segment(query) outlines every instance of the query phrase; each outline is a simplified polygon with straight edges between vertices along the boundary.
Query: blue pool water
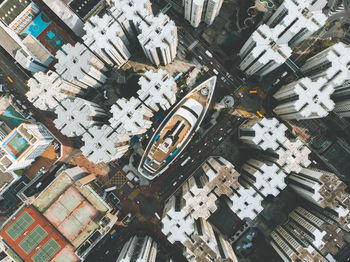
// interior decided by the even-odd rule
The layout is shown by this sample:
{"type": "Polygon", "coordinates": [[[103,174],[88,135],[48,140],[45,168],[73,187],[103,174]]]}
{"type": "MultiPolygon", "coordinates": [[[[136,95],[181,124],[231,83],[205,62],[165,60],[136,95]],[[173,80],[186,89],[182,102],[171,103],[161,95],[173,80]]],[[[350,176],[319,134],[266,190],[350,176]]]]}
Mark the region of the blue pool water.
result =
{"type": "Polygon", "coordinates": [[[47,34],[47,36],[51,39],[53,39],[55,36],[55,34],[51,31],[50,30],[47,34]]]}
{"type": "Polygon", "coordinates": [[[36,38],[37,37],[42,33],[51,22],[45,22],[42,17],[43,15],[41,12],[25,29],[21,34],[24,37],[29,34],[36,38]]]}

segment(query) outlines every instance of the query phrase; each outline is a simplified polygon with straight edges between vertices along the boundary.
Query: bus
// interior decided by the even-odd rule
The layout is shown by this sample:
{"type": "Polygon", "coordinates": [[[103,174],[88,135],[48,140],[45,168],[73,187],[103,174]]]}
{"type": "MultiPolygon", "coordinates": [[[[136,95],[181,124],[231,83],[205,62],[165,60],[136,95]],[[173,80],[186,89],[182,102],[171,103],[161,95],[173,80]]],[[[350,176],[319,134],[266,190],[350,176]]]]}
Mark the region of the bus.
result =
{"type": "Polygon", "coordinates": [[[180,165],[180,166],[184,166],[191,158],[190,156],[186,158],[180,165]]]}
{"type": "Polygon", "coordinates": [[[208,57],[212,58],[213,56],[207,49],[205,53],[208,57]]]}

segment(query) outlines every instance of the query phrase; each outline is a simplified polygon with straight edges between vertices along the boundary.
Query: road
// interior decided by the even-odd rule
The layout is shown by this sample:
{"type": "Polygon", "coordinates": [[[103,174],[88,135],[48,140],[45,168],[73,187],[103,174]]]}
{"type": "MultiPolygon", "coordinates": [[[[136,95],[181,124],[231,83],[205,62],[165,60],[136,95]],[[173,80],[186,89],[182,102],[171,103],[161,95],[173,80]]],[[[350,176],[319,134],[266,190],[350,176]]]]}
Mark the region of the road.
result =
{"type": "Polygon", "coordinates": [[[214,54],[212,58],[205,53],[208,49],[198,40],[193,37],[190,32],[186,31],[182,28],[179,28],[178,31],[179,44],[184,46],[188,51],[192,52],[196,60],[202,64],[208,67],[211,75],[217,75],[217,80],[218,84],[230,89],[234,92],[238,90],[240,86],[244,83],[236,77],[234,77],[224,69],[224,68],[214,56],[214,54]],[[218,72],[216,73],[212,70],[214,69],[218,72]]]}
{"type": "MultiPolygon", "coordinates": [[[[144,187],[143,194],[145,189],[149,192],[153,199],[155,199],[154,193],[158,193],[161,198],[156,198],[161,206],[171,194],[172,194],[200,167],[204,160],[208,158],[227,136],[231,135],[232,133],[244,120],[228,115],[220,119],[218,123],[204,136],[199,138],[188,146],[183,154],[159,177],[148,187],[144,187]],[[187,156],[191,156],[191,160],[185,165],[181,167],[181,163],[185,160],[187,156]]],[[[133,233],[138,232],[146,232],[151,235],[157,242],[162,243],[162,247],[166,249],[168,254],[174,256],[175,260],[180,262],[185,261],[181,255],[181,246],[171,245],[167,241],[165,236],[161,233],[161,228],[159,224],[154,224],[148,221],[142,222],[134,219],[128,228],[116,227],[118,233],[116,239],[111,239],[109,233],[105,238],[89,255],[86,261],[96,261],[97,258],[102,259],[107,262],[115,260],[124,244],[133,233]]],[[[143,202],[142,198],[138,198],[140,202],[138,205],[147,208],[147,202],[143,202]]]]}
{"type": "Polygon", "coordinates": [[[4,75],[5,77],[9,76],[13,81],[13,83],[8,82],[10,83],[7,85],[9,88],[12,88],[18,92],[22,96],[28,91],[28,87],[26,86],[26,82],[29,78],[29,73],[26,73],[25,71],[15,64],[15,60],[1,47],[0,48],[0,70],[4,75]]]}
{"type": "Polygon", "coordinates": [[[163,179],[160,188],[162,189],[157,193],[165,199],[176,191],[184,182],[188,177],[192,175],[197,168],[200,167],[204,160],[208,158],[212,153],[222,142],[229,135],[241,124],[244,119],[240,119],[226,114],[207,134],[196,141],[193,141],[185,151],[169,168],[163,175],[166,179],[163,179]],[[181,165],[189,155],[191,158],[183,167],[181,165]]]}
{"type": "MultiPolygon", "coordinates": [[[[192,52],[195,58],[202,64],[206,66],[210,69],[211,75],[215,74],[213,70],[214,68],[218,73],[217,75],[218,79],[218,83],[224,87],[231,90],[235,92],[243,85],[245,84],[243,80],[236,76],[231,75],[229,71],[232,71],[224,68],[223,64],[216,58],[214,53],[209,46],[201,40],[199,36],[200,32],[192,27],[188,22],[174,12],[170,11],[166,13],[172,20],[176,21],[176,25],[178,29],[178,33],[179,45],[183,45],[187,49],[192,52]],[[207,56],[205,53],[208,50],[213,54],[212,58],[207,56]]],[[[153,1],[152,6],[158,8],[160,11],[164,6],[153,1]]],[[[167,3],[164,0],[163,3],[167,3]]]]}

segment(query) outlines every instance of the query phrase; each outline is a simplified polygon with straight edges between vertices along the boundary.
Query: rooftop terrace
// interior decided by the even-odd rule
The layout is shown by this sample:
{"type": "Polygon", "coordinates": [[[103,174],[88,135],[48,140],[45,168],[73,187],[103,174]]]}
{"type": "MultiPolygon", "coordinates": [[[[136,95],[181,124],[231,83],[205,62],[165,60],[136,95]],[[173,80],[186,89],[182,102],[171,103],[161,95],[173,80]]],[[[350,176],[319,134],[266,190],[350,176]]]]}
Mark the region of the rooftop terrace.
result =
{"type": "Polygon", "coordinates": [[[108,210],[108,209],[96,195],[87,187],[76,186],[67,169],[57,177],[36,199],[33,204],[71,243],[77,249],[90,235],[94,231],[99,228],[98,222],[108,210]]]}

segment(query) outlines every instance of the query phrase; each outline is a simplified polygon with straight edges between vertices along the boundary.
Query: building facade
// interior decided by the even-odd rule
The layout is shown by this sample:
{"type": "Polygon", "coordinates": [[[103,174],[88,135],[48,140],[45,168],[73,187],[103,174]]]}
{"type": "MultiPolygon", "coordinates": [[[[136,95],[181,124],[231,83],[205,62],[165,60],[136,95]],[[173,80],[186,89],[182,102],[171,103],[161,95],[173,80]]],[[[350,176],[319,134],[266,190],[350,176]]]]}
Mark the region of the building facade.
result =
{"type": "Polygon", "coordinates": [[[0,146],[0,168],[2,172],[12,171],[25,168],[31,164],[35,159],[41,155],[50,144],[52,142],[53,138],[52,134],[41,124],[27,124],[23,123],[11,131],[6,137],[2,139],[0,146]]]}
{"type": "Polygon", "coordinates": [[[156,260],[158,245],[150,236],[139,236],[135,235],[129,239],[123,247],[116,261],[117,262],[155,262],[156,260]]]}
{"type": "Polygon", "coordinates": [[[192,26],[197,28],[202,21],[206,23],[207,25],[211,25],[214,21],[217,16],[218,16],[223,3],[223,0],[185,0],[183,1],[184,11],[184,16],[187,21],[189,21],[192,26]]]}
{"type": "Polygon", "coordinates": [[[240,70],[244,72],[248,76],[254,75],[263,76],[269,73],[284,63],[291,56],[292,52],[291,48],[285,43],[278,43],[279,38],[278,37],[280,33],[284,31],[284,27],[281,25],[271,28],[265,24],[263,24],[257,28],[243,46],[238,54],[241,58],[241,62],[239,66],[240,70]]]}

